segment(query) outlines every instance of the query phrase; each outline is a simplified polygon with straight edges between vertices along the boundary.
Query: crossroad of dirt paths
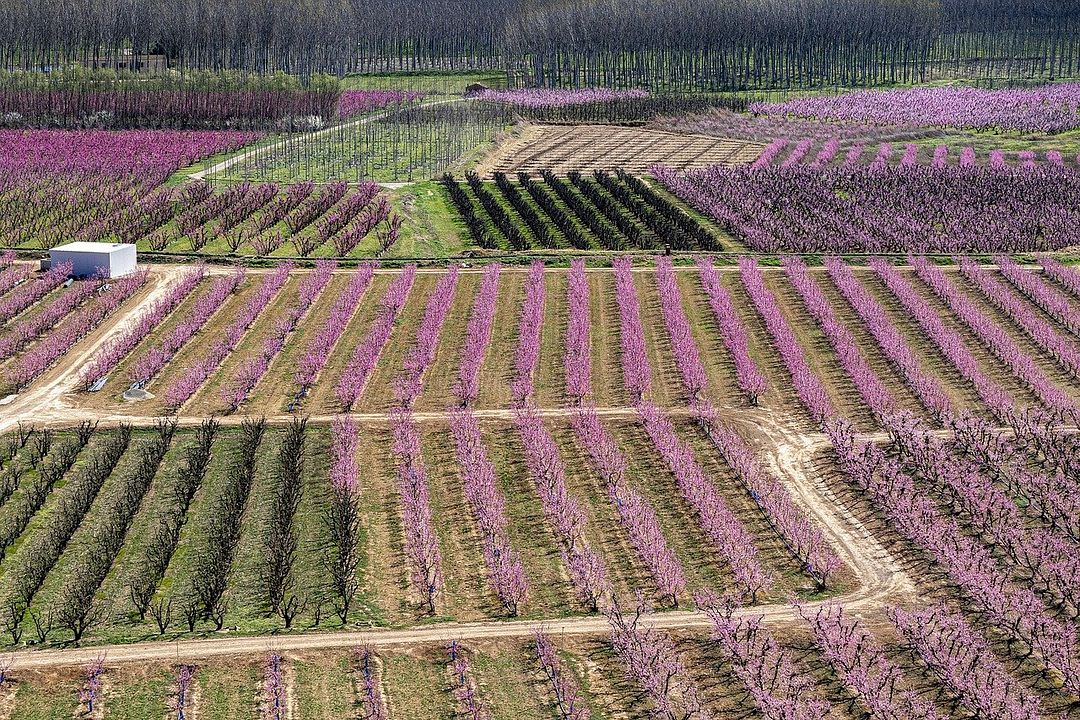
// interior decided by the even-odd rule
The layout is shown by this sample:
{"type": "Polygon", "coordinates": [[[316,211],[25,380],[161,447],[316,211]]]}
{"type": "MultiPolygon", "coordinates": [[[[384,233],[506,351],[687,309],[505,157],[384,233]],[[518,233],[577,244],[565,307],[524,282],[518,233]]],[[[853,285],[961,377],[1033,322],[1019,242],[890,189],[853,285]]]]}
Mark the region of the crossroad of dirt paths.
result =
{"type": "MultiPolygon", "coordinates": [[[[783,480],[799,504],[818,522],[856,579],[854,591],[839,599],[852,614],[876,618],[887,604],[915,598],[915,586],[900,565],[865,526],[834,497],[824,480],[814,472],[815,458],[828,444],[822,433],[807,432],[798,423],[772,410],[740,408],[732,417],[752,433],[770,470],[783,480]]],[[[469,623],[445,623],[409,628],[372,628],[364,631],[309,633],[250,637],[226,636],[204,639],[81,648],[24,651],[14,655],[14,667],[23,668],[56,666],[83,663],[105,652],[111,662],[141,662],[157,660],[194,659],[265,651],[270,645],[282,652],[347,647],[363,642],[377,647],[446,641],[451,638],[470,639],[526,636],[531,633],[536,621],[492,621],[469,623]]],[[[78,371],[100,346],[136,318],[142,307],[163,291],[181,269],[159,269],[154,285],[139,306],[127,308],[114,322],[111,329],[80,349],[61,371],[0,408],[0,433],[20,422],[59,426],[90,420],[106,425],[123,421],[138,425],[152,425],[158,418],[72,407],[64,397],[78,387],[78,371]]],[[[555,619],[548,624],[551,633],[571,635],[603,634],[608,628],[602,615],[555,619]]],[[[699,629],[708,626],[708,619],[700,612],[682,610],[652,614],[647,621],[665,629],[699,629]]],[[[796,620],[795,610],[786,603],[748,607],[743,612],[778,623],[796,620]]],[[[634,407],[605,407],[597,410],[605,417],[634,417],[634,407]]],[[[477,411],[482,418],[513,418],[513,409],[477,411]]],[[[538,408],[542,416],[561,417],[574,413],[573,408],[538,408]]],[[[360,423],[388,422],[388,414],[354,414],[360,423]]],[[[418,422],[446,420],[445,412],[415,414],[418,422]]],[[[201,418],[180,418],[180,425],[197,425],[201,418]]],[[[286,422],[290,415],[267,417],[268,422],[286,422]]],[[[222,423],[238,423],[242,417],[221,417],[222,423]]],[[[329,417],[312,417],[312,421],[328,421],[329,417]]]]}

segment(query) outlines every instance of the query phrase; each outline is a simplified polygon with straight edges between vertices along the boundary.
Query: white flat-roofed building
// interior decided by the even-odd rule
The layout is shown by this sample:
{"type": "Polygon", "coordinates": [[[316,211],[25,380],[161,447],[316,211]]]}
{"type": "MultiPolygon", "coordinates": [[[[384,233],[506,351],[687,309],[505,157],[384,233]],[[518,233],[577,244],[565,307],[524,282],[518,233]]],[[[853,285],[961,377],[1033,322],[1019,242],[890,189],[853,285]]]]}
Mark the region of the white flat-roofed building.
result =
{"type": "Polygon", "coordinates": [[[50,265],[54,266],[59,263],[68,262],[72,263],[72,276],[77,277],[90,277],[101,271],[106,278],[117,278],[136,272],[137,260],[136,245],[124,243],[80,242],[66,244],[52,248],[50,252],[50,265]]]}

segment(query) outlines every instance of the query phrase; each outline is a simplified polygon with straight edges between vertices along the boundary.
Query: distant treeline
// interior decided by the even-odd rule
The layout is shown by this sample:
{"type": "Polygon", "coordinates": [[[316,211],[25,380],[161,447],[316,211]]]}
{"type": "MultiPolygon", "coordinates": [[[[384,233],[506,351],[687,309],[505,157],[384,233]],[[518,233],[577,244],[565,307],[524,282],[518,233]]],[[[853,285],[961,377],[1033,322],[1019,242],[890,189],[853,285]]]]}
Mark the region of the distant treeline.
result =
{"type": "Polygon", "coordinates": [[[1072,0],[628,0],[369,0],[354,3],[298,0],[107,0],[73,4],[44,0],[0,0],[0,69],[38,70],[74,66],[138,70],[170,68],[295,74],[484,69],[507,70],[512,84],[631,87],[677,90],[727,90],[873,84],[959,78],[1010,81],[1080,75],[1080,3],[1072,0]]]}
{"type": "Polygon", "coordinates": [[[316,75],[303,79],[282,74],[258,75],[234,71],[222,72],[191,71],[184,73],[144,74],[127,71],[81,70],[74,71],[69,68],[62,72],[0,71],[0,127],[177,128],[295,129],[295,125],[317,117],[319,123],[336,118],[342,93],[340,80],[326,75],[316,75]]]}

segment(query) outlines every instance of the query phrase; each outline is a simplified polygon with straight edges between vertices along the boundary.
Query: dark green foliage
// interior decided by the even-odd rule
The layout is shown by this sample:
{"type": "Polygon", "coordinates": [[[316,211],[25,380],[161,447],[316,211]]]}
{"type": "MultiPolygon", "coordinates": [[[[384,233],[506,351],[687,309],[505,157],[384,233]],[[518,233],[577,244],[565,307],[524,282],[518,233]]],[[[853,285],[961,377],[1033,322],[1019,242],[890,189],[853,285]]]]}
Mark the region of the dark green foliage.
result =
{"type": "Polygon", "coordinates": [[[494,176],[496,185],[505,198],[527,225],[532,236],[532,244],[542,247],[552,247],[554,239],[543,221],[532,206],[522,195],[519,189],[508,180],[506,174],[498,171],[494,176]]]}
{"type": "Polygon", "coordinates": [[[720,246],[712,233],[672,201],[658,193],[640,179],[620,171],[614,176],[604,171],[596,171],[591,178],[572,171],[564,179],[544,169],[541,182],[520,171],[515,184],[504,172],[494,173],[494,185],[512,210],[512,214],[497,199],[491,189],[492,184],[483,182],[475,173],[468,173],[468,190],[449,175],[444,176],[443,182],[475,241],[478,235],[486,239],[487,222],[491,222],[504,236],[513,238],[512,249],[572,247],[581,250],[599,248],[607,250],[661,250],[665,245],[677,250],[717,250],[720,246]]]}
{"type": "Polygon", "coordinates": [[[589,248],[589,242],[572,218],[559,204],[545,184],[537,182],[526,173],[518,173],[519,183],[526,191],[537,205],[548,217],[563,235],[569,244],[577,249],[584,250],[589,248]]]}
{"type": "Polygon", "coordinates": [[[525,235],[487,187],[474,172],[468,172],[466,176],[467,183],[495,225],[515,250],[526,250],[529,246],[529,242],[525,235]]]}
{"type": "Polygon", "coordinates": [[[544,170],[542,174],[544,181],[575,214],[580,221],[590,230],[604,248],[610,250],[625,250],[623,241],[617,229],[612,226],[595,207],[585,200],[583,196],[574,190],[570,183],[555,176],[550,170],[544,170]]]}
{"type": "Polygon", "coordinates": [[[568,178],[581,192],[603,215],[610,223],[614,225],[630,245],[639,248],[643,247],[642,242],[642,232],[641,228],[619,203],[596,184],[585,179],[576,171],[568,172],[568,178]]]}
{"type": "Polygon", "coordinates": [[[483,248],[492,249],[497,247],[497,243],[493,240],[484,221],[477,216],[474,197],[464,190],[451,173],[445,173],[442,179],[443,184],[447,191],[455,208],[468,228],[470,236],[475,244],[483,248]]]}
{"type": "Polygon", "coordinates": [[[636,197],[648,204],[670,222],[674,224],[682,234],[692,238],[695,248],[705,250],[715,250],[719,248],[714,236],[704,227],[673,202],[657,192],[641,179],[619,170],[616,175],[633,193],[636,197]]]}

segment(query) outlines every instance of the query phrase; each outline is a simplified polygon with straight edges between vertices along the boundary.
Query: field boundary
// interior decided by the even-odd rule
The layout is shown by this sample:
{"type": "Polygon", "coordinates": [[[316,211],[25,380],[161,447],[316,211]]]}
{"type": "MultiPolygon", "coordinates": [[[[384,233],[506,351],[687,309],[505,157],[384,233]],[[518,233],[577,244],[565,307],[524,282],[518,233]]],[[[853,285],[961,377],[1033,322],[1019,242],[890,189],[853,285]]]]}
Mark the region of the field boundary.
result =
{"type": "MultiPolygon", "coordinates": [[[[389,647],[447,643],[452,640],[472,640],[531,637],[538,626],[551,636],[592,636],[610,633],[610,623],[602,614],[540,620],[514,620],[439,623],[425,626],[259,636],[228,636],[187,640],[161,641],[40,650],[19,651],[9,655],[14,671],[86,664],[104,655],[110,664],[159,661],[190,662],[204,659],[266,652],[271,648],[278,653],[349,648],[354,646],[389,647]]],[[[773,420],[760,420],[776,432],[766,436],[787,438],[762,450],[768,462],[821,524],[834,545],[860,580],[857,589],[845,595],[803,604],[811,609],[829,603],[842,603],[846,610],[874,620],[884,612],[884,604],[912,599],[916,588],[904,570],[878,541],[867,542],[861,524],[846,510],[822,493],[823,483],[813,478],[808,465],[829,442],[822,433],[800,433],[773,420]]],[[[704,612],[693,610],[668,610],[645,615],[640,622],[651,627],[672,631],[709,629],[713,623],[704,612]]],[[[781,603],[741,607],[735,615],[781,624],[802,622],[795,606],[781,603]]],[[[613,411],[636,415],[636,409],[607,408],[608,415],[613,411]]]]}

